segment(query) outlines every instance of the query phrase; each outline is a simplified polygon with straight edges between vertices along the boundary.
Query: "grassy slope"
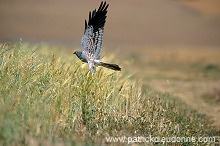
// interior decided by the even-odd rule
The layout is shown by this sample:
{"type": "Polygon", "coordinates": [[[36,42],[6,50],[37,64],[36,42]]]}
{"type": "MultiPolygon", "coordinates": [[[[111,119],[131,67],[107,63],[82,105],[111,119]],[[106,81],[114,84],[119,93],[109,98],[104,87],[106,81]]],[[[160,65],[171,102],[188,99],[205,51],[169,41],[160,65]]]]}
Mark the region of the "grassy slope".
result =
{"type": "Polygon", "coordinates": [[[171,95],[158,93],[149,88],[145,87],[143,91],[140,85],[122,72],[115,73],[105,69],[99,69],[96,75],[88,74],[86,66],[82,67],[82,63],[74,58],[73,56],[66,53],[60,55],[58,52],[49,53],[47,46],[41,46],[35,47],[20,43],[15,45],[1,44],[0,53],[0,130],[0,145],[44,144],[45,145],[57,143],[66,145],[77,143],[106,143],[105,136],[167,136],[185,136],[190,137],[205,136],[210,135],[213,131],[208,120],[204,117],[180,102],[173,99],[171,95]]]}

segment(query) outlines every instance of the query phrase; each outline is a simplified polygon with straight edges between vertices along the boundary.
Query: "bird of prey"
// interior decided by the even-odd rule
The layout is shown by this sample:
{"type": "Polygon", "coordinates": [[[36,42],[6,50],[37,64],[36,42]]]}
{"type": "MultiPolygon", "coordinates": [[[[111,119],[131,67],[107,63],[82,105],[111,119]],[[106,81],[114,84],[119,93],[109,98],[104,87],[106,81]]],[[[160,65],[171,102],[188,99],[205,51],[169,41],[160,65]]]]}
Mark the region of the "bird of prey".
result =
{"type": "Polygon", "coordinates": [[[95,73],[96,71],[96,66],[102,66],[116,71],[120,71],[121,69],[118,65],[114,64],[111,64],[100,61],[100,53],[102,49],[103,37],[104,27],[106,20],[107,9],[109,5],[102,1],[97,11],[96,9],[92,12],[93,13],[89,12],[89,17],[88,24],[86,20],[85,21],[85,29],[84,34],[82,38],[81,43],[82,51],[76,51],[72,54],[74,54],[83,62],[89,63],[88,64],[89,70],[91,73],[95,73]]]}

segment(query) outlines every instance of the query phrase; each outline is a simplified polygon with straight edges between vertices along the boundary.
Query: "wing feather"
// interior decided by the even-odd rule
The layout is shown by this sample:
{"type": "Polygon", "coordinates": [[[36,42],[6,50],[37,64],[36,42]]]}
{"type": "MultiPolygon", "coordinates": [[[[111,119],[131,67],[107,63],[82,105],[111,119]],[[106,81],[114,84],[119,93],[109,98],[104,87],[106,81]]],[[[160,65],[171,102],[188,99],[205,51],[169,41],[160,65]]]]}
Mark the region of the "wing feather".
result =
{"type": "Polygon", "coordinates": [[[81,42],[83,52],[85,52],[85,54],[90,54],[89,56],[94,59],[99,59],[100,57],[100,51],[101,53],[103,39],[104,27],[106,20],[107,15],[106,17],[108,5],[105,0],[105,2],[102,1],[97,11],[95,10],[91,12],[89,12],[89,17],[88,24],[86,20],[85,21],[85,28],[84,35],[81,42]]]}

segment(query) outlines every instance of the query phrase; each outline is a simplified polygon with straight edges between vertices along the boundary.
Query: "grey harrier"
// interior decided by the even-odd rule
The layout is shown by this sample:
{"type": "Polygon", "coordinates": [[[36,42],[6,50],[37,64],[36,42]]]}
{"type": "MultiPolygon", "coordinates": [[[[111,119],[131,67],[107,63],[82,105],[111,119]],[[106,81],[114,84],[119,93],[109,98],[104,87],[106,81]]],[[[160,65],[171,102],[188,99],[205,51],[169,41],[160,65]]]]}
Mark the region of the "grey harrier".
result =
{"type": "Polygon", "coordinates": [[[76,51],[72,54],[76,54],[77,57],[83,62],[89,63],[88,64],[88,65],[90,72],[95,73],[96,71],[96,66],[102,66],[113,70],[120,71],[121,69],[118,65],[114,64],[111,64],[100,61],[100,53],[102,49],[104,27],[106,20],[107,9],[109,5],[108,5],[105,0],[104,4],[102,1],[97,11],[96,12],[96,8],[92,13],[90,11],[89,15],[89,19],[88,24],[86,20],[85,21],[85,29],[84,34],[82,38],[81,43],[82,51],[76,51]]]}

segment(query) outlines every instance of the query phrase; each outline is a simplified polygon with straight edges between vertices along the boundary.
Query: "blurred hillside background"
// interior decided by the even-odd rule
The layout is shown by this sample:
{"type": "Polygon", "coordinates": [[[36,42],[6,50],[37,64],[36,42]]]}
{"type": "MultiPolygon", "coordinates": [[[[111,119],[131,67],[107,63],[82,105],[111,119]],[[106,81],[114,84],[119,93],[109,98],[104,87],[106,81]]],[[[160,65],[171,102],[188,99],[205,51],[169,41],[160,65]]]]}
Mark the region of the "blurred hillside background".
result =
{"type": "MultiPolygon", "coordinates": [[[[220,49],[220,0],[129,0],[113,1],[107,0],[110,5],[105,28],[104,39],[104,51],[102,55],[113,50],[116,52],[124,52],[119,54],[115,53],[116,58],[120,58],[127,70],[137,73],[137,76],[142,78],[145,85],[163,92],[170,92],[197,110],[211,117],[214,121],[215,126],[220,126],[220,49]],[[131,61],[131,66],[125,61],[131,61]]],[[[99,6],[101,0],[40,0],[36,1],[30,0],[0,0],[0,42],[16,42],[21,38],[26,42],[36,43],[43,42],[55,45],[67,46],[72,53],[76,48],[80,47],[80,43],[84,30],[84,20],[88,18],[88,13],[99,6]]]]}
{"type": "MultiPolygon", "coordinates": [[[[134,46],[157,45],[183,45],[206,46],[220,46],[220,0],[163,0],[141,0],[135,1],[131,0],[121,1],[108,1],[110,4],[104,37],[105,45],[110,47],[127,46],[133,47],[134,46]]],[[[96,0],[85,0],[81,1],[77,0],[40,0],[36,1],[26,0],[0,0],[0,41],[3,42],[20,40],[18,39],[21,38],[25,41],[38,42],[42,41],[47,42],[67,45],[80,46],[80,42],[84,27],[84,19],[88,19],[88,12],[97,8],[98,8],[100,1],[96,0]]]]}

